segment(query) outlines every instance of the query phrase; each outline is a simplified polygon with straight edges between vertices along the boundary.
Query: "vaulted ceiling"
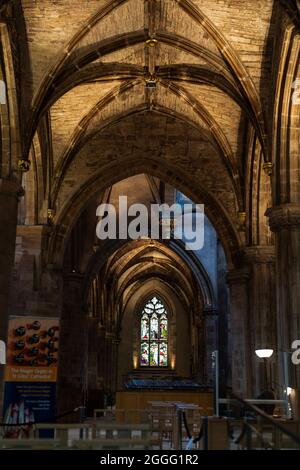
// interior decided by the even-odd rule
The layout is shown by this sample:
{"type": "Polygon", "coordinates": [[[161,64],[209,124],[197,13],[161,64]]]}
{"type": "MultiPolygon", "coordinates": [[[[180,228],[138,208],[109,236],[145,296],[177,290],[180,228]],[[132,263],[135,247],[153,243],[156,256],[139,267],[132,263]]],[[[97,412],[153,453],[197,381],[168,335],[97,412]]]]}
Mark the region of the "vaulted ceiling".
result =
{"type": "Polygon", "coordinates": [[[63,232],[55,228],[56,235],[63,236],[72,229],[71,215],[75,219],[97,191],[103,191],[126,177],[143,172],[177,187],[198,202],[203,202],[228,252],[251,238],[264,243],[270,236],[268,230],[258,228],[253,221],[259,211],[258,224],[266,225],[264,215],[271,198],[270,181],[262,175],[262,163],[271,161],[272,115],[276,77],[285,27],[277,27],[290,15],[297,23],[299,15],[295,3],[269,0],[88,0],[23,0],[19,2],[5,2],[14,6],[17,21],[20,75],[22,144],[23,158],[31,161],[31,170],[23,179],[29,189],[28,203],[36,208],[30,211],[29,223],[45,223],[50,212],[55,225],[63,228],[63,232]],[[252,213],[245,227],[243,216],[251,209],[252,213]],[[253,202],[259,193],[262,200],[253,202]]]}

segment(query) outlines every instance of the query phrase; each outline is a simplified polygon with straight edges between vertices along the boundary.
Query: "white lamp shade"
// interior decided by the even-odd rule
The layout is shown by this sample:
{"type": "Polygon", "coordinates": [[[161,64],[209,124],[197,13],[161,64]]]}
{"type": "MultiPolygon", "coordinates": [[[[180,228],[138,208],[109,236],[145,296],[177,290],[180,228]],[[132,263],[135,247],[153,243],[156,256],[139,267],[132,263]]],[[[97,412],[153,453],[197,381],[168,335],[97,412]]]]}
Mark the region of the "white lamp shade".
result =
{"type": "Polygon", "coordinates": [[[256,350],[255,353],[259,358],[270,358],[273,354],[273,349],[258,349],[260,350],[256,350]]]}

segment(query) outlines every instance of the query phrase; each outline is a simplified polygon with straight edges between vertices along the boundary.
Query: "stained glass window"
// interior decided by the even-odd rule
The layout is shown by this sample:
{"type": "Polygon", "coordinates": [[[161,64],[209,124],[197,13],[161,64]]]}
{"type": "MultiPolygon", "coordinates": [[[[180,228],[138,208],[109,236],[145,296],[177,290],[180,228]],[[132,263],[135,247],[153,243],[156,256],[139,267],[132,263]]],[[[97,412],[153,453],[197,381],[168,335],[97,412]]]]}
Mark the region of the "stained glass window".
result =
{"type": "Polygon", "coordinates": [[[154,297],[147,301],[141,314],[140,329],[140,366],[160,367],[164,367],[168,366],[168,322],[167,311],[164,305],[157,297],[154,297]]]}

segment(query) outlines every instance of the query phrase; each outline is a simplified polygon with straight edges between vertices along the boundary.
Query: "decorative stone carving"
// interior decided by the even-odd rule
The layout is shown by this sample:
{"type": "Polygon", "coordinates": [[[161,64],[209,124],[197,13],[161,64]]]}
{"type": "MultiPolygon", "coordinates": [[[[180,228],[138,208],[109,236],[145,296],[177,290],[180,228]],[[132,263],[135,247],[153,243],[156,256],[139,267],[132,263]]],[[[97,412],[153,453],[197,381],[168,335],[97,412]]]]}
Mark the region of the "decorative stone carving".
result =
{"type": "Polygon", "coordinates": [[[300,205],[290,203],[282,205],[267,209],[265,214],[269,219],[269,224],[272,231],[276,232],[282,229],[290,227],[300,227],[300,205]]]}
{"type": "Polygon", "coordinates": [[[243,258],[245,262],[245,263],[249,264],[256,263],[275,263],[275,246],[248,246],[250,247],[246,247],[243,251],[243,258]]]}

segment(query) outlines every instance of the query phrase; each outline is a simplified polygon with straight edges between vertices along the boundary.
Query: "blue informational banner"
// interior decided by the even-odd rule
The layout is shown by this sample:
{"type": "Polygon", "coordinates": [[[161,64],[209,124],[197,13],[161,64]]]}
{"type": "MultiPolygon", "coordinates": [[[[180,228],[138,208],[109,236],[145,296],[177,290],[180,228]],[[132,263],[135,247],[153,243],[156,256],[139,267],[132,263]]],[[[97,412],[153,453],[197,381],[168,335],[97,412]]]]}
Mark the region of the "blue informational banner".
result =
{"type": "MultiPolygon", "coordinates": [[[[56,389],[59,331],[59,320],[50,318],[22,317],[10,318],[8,336],[7,361],[5,372],[5,388],[3,414],[4,422],[8,426],[4,429],[6,437],[17,437],[21,434],[29,433],[29,427],[25,424],[37,422],[46,423],[54,420],[56,412],[56,389]]],[[[43,433],[43,437],[49,437],[49,432],[43,433]]]]}
{"type": "MultiPolygon", "coordinates": [[[[30,430],[25,428],[27,423],[38,422],[49,422],[53,421],[55,414],[56,383],[35,382],[31,383],[27,382],[6,382],[5,387],[4,410],[4,422],[8,424],[5,433],[6,437],[15,437],[19,436],[20,432],[24,435],[30,430]],[[9,426],[16,424],[23,424],[22,429],[15,426],[9,426]]],[[[49,432],[42,436],[43,437],[49,436],[49,432]]]]}

